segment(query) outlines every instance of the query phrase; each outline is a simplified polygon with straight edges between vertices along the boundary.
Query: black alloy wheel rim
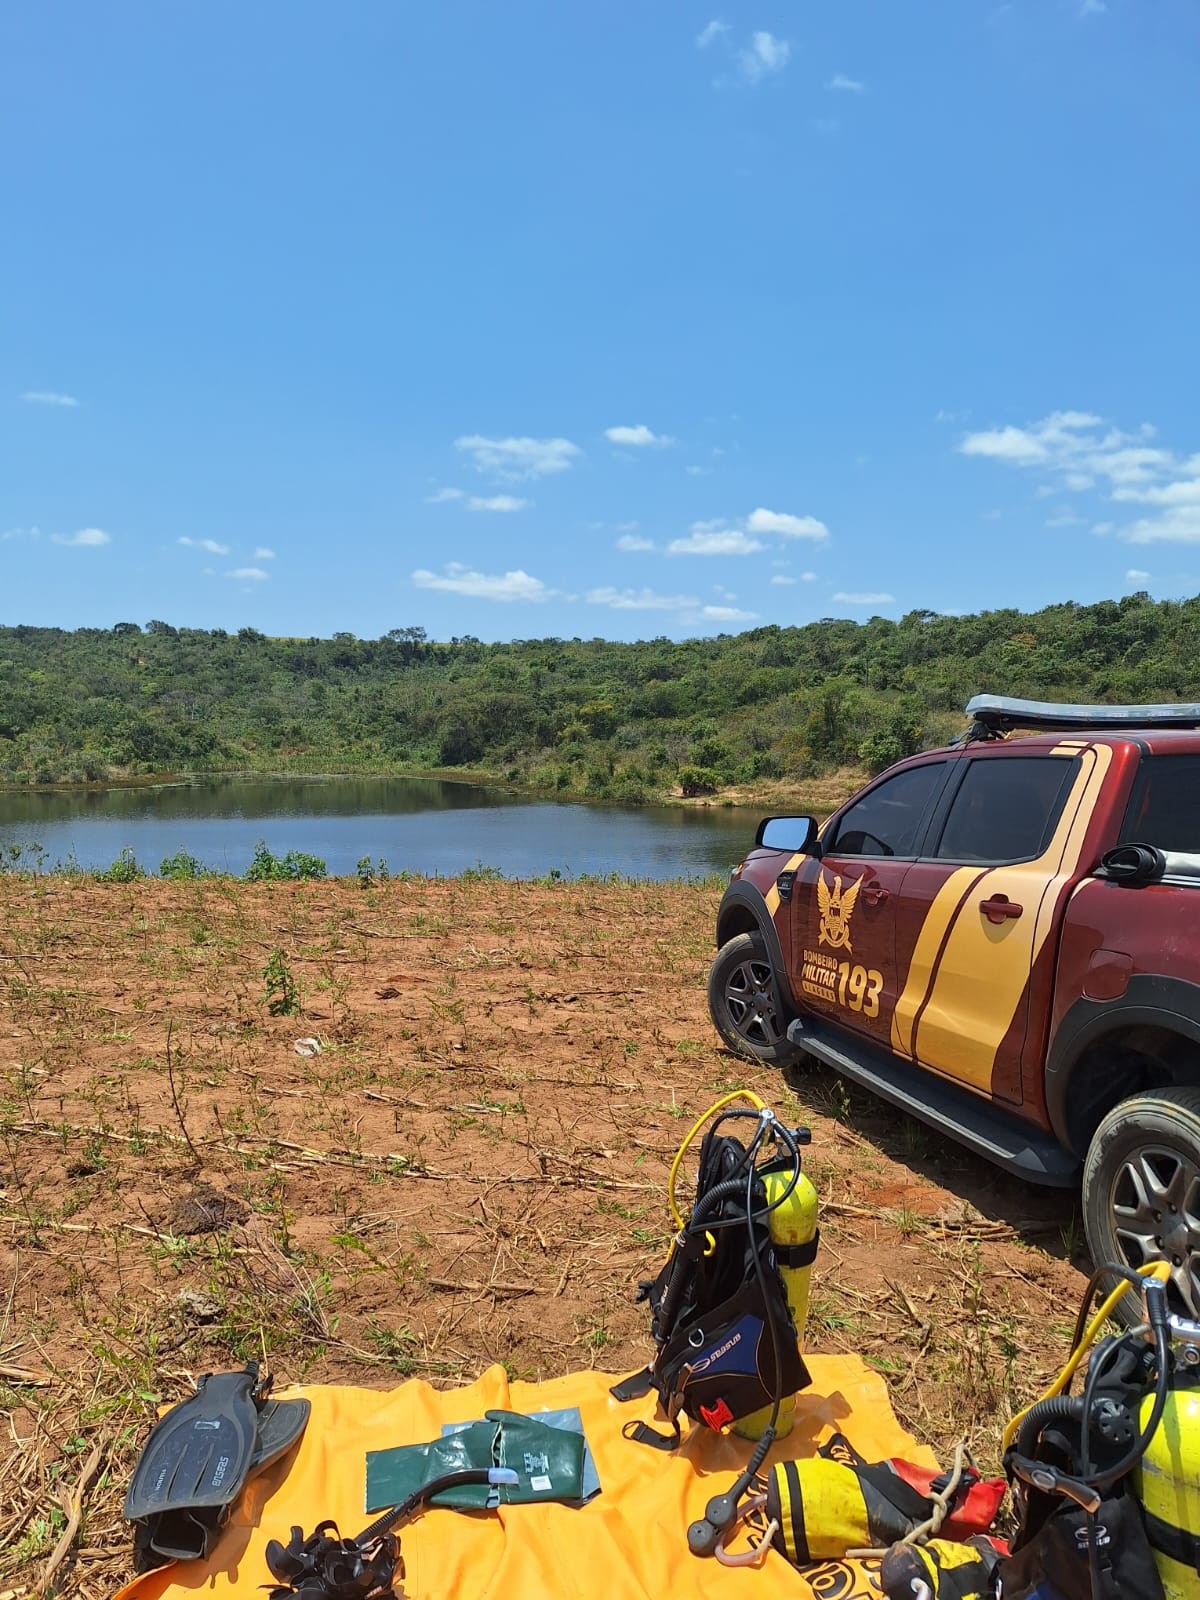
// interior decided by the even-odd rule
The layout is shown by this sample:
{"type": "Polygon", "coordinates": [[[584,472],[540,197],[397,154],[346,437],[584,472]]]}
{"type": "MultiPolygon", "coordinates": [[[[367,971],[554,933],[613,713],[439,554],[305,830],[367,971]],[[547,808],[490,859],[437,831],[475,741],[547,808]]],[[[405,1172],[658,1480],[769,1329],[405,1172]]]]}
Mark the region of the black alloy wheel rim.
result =
{"type": "Polygon", "coordinates": [[[724,999],[731,1022],[738,1035],[753,1049],[774,1049],[782,1038],[773,992],[772,971],[769,963],[761,959],[749,958],[738,963],[725,980],[724,999]]]}
{"type": "Polygon", "coordinates": [[[1165,1145],[1144,1144],[1137,1147],[1118,1167],[1110,1195],[1110,1213],[1116,1242],[1126,1263],[1135,1269],[1157,1260],[1166,1260],[1172,1269],[1168,1288],[1171,1310],[1193,1320],[1200,1320],[1200,1167],[1189,1155],[1165,1145]]]}

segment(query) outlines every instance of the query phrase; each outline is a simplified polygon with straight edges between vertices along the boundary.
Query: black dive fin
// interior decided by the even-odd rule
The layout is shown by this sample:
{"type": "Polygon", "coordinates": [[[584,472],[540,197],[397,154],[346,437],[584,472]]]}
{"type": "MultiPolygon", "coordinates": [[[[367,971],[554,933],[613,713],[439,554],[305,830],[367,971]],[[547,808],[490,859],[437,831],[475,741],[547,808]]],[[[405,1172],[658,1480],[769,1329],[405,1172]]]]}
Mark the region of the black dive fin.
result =
{"type": "MultiPolygon", "coordinates": [[[[227,1518],[230,1507],[212,1508],[173,1506],[146,1519],[141,1540],[142,1558],[146,1565],[157,1565],[163,1560],[186,1560],[206,1557],[227,1518]]],[[[267,1401],[259,1415],[258,1433],[245,1481],[249,1481],[282,1457],[297,1441],[306,1427],[311,1407],[308,1400],[267,1401]]]]}
{"type": "Polygon", "coordinates": [[[305,1399],[266,1401],[259,1414],[257,1432],[248,1477],[252,1477],[278,1460],[299,1438],[304,1431],[311,1411],[311,1403],[305,1399]]]}
{"type": "Polygon", "coordinates": [[[137,1522],[173,1507],[218,1508],[227,1505],[241,1488],[249,1469],[257,1433],[258,1409],[255,1401],[259,1383],[257,1366],[251,1362],[243,1372],[211,1374],[201,1378],[195,1395],[169,1410],[154,1427],[136,1467],[124,1504],[124,1517],[137,1522]]]}
{"type": "Polygon", "coordinates": [[[250,1363],[244,1372],[209,1375],[201,1380],[196,1394],[167,1413],[154,1428],[137,1466],[123,1506],[126,1518],[139,1524],[137,1546],[146,1565],[162,1559],[191,1559],[206,1556],[228,1513],[229,1508],[247,1479],[280,1458],[303,1433],[311,1409],[308,1400],[265,1402],[266,1383],[260,1384],[256,1364],[250,1363]]]}

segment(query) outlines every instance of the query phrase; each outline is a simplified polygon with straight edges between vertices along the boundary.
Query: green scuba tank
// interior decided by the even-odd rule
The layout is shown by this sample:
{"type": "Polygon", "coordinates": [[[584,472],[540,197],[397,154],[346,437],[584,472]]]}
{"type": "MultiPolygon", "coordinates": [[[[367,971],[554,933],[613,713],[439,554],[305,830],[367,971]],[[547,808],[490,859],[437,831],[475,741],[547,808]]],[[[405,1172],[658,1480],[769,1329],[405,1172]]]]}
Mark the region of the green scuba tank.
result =
{"type": "MultiPolygon", "coordinates": [[[[790,1194],[779,1204],[773,1204],[787,1192],[795,1172],[790,1163],[773,1163],[761,1172],[770,1211],[767,1218],[769,1232],[800,1349],[804,1349],[812,1266],[818,1247],[818,1197],[811,1180],[802,1172],[790,1194]]],[[[766,1406],[734,1422],[732,1431],[745,1438],[758,1439],[769,1423],[772,1407],[766,1406]]],[[[776,1438],[783,1439],[792,1429],[795,1405],[794,1393],[783,1396],[776,1426],[776,1438]]]]}
{"type": "MultiPolygon", "coordinates": [[[[1135,1474],[1135,1491],[1142,1506],[1145,1526],[1166,1600],[1200,1600],[1200,1428],[1200,1344],[1189,1342],[1181,1329],[1193,1327],[1172,1318],[1173,1343],[1177,1361],[1161,1420],[1147,1447],[1135,1474]]],[[[1153,1394],[1142,1400],[1140,1422],[1146,1426],[1153,1406],[1153,1394]]],[[[1195,1337],[1200,1340],[1200,1327],[1194,1327],[1195,1337]]]]}

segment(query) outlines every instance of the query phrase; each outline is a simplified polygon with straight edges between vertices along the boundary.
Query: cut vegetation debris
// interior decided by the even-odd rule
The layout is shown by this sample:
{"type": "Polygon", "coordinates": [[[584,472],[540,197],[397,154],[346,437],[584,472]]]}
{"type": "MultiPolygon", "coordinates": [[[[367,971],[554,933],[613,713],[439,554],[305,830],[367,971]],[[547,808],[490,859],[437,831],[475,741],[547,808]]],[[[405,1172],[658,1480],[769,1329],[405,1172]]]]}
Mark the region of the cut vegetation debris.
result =
{"type": "Polygon", "coordinates": [[[808,1333],[810,1350],[859,1352],[887,1378],[899,1418],[947,1460],[966,1429],[986,1469],[995,1471],[1002,1423],[1047,1384],[1083,1287],[1080,1227],[1063,1195],[1031,1192],[815,1068],[787,1085],[721,1049],[706,1015],[704,984],[720,884],[538,884],[464,880],[239,884],[228,880],[102,882],[0,877],[0,1484],[0,1590],[102,1595],[131,1572],[132,1541],[120,1500],[157,1405],[186,1395],[194,1375],[266,1357],[279,1385],[296,1380],[394,1385],[412,1373],[455,1385],[499,1361],[513,1377],[545,1378],[583,1367],[628,1373],[651,1354],[635,1282],[657,1271],[667,1243],[666,1168],[689,1123],[719,1095],[745,1083],[814,1133],[805,1164],[823,1203],[808,1333]],[[265,970],[276,951],[285,962],[297,1010],[276,1015],[265,970]],[[294,1053],[300,1027],[322,1047],[310,1058],[294,1053]]]}

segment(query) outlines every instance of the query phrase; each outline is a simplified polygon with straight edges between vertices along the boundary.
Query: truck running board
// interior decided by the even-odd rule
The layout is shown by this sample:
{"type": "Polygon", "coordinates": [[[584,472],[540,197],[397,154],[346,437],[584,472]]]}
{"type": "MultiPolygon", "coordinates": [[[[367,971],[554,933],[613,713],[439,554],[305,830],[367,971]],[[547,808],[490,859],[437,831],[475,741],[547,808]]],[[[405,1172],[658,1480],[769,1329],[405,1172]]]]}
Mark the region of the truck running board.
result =
{"type": "Polygon", "coordinates": [[[840,1073],[1014,1175],[1044,1186],[1071,1187],[1078,1181],[1080,1162],[1053,1138],[998,1107],[924,1070],[912,1067],[865,1040],[849,1039],[813,1018],[806,1016],[795,1019],[786,1030],[789,1041],[840,1073]]]}

